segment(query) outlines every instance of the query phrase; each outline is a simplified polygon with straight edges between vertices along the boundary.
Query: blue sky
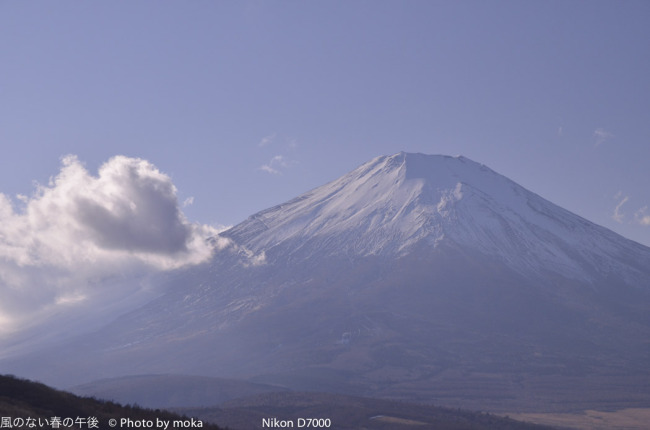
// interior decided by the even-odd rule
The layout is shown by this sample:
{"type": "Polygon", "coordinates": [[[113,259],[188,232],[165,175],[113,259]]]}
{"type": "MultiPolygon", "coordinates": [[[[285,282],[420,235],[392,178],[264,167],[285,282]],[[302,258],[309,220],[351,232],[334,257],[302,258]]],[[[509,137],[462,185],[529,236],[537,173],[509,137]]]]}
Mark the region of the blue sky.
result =
{"type": "Polygon", "coordinates": [[[234,225],[257,211],[282,202],[341,175],[375,156],[405,151],[466,156],[484,164],[559,205],[641,243],[650,246],[650,3],[646,1],[372,1],[274,1],[0,2],[0,191],[12,200],[15,210],[35,192],[34,181],[44,185],[61,171],[62,157],[73,153],[92,175],[115,154],[145,159],[174,181],[185,216],[192,222],[214,225],[234,225]]]}

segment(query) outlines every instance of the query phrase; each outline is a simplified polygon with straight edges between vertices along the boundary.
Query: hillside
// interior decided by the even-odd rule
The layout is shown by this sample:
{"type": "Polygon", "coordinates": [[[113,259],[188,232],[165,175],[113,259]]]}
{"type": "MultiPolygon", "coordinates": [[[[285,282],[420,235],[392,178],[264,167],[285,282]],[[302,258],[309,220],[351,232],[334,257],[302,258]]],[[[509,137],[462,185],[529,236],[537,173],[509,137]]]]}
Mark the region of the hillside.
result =
{"type": "MultiPolygon", "coordinates": [[[[141,422],[140,427],[146,427],[145,423],[153,423],[153,427],[162,422],[168,423],[167,428],[183,428],[193,421],[196,429],[199,420],[166,411],[147,409],[132,405],[124,406],[113,402],[81,397],[65,392],[53,389],[43,384],[16,378],[12,376],[0,376],[0,416],[4,420],[10,417],[11,427],[16,428],[30,428],[30,421],[34,422],[37,427],[56,428],[54,423],[59,420],[61,428],[80,429],[88,429],[91,422],[96,418],[97,428],[103,429],[110,428],[133,428],[137,426],[134,422],[141,422]],[[74,424],[66,424],[69,419],[75,422],[74,424]],[[116,420],[116,425],[111,425],[110,420],[116,420]]],[[[201,428],[217,430],[223,428],[216,425],[201,422],[201,428]]],[[[0,423],[0,427],[8,427],[7,422],[0,423]]]]}

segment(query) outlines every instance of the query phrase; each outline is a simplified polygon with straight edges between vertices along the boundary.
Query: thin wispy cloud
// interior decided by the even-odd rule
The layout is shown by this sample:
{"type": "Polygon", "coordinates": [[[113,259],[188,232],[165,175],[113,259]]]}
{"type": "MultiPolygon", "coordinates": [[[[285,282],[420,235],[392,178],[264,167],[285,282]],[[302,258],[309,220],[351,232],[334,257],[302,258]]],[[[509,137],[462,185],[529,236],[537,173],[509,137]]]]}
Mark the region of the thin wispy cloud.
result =
{"type": "Polygon", "coordinates": [[[261,166],[260,169],[261,170],[274,175],[281,174],[283,170],[287,168],[290,163],[286,157],[282,155],[274,155],[269,161],[269,162],[261,166]]]}
{"type": "Polygon", "coordinates": [[[594,131],[593,136],[595,140],[595,146],[599,146],[609,139],[614,137],[615,136],[611,133],[607,131],[602,128],[599,128],[594,131]]]}
{"type": "Polygon", "coordinates": [[[258,147],[262,148],[272,146],[281,148],[285,150],[295,150],[299,145],[299,144],[296,138],[274,132],[268,135],[263,137],[258,143],[258,147]]]}
{"type": "Polygon", "coordinates": [[[618,202],[614,209],[614,212],[612,216],[612,219],[619,223],[622,223],[625,217],[624,213],[622,212],[622,208],[625,203],[629,200],[629,196],[623,196],[621,191],[616,194],[615,198],[618,202]]]}
{"type": "Polygon", "coordinates": [[[187,207],[193,204],[194,202],[194,198],[192,195],[184,200],[182,205],[183,207],[187,207]]]}
{"type": "Polygon", "coordinates": [[[644,206],[644,207],[635,212],[634,218],[635,222],[636,223],[643,226],[650,226],[650,214],[647,214],[648,206],[644,206]]]}
{"type": "Polygon", "coordinates": [[[287,147],[292,150],[298,148],[299,144],[297,140],[292,138],[293,139],[289,139],[287,143],[287,147]]]}
{"type": "Polygon", "coordinates": [[[258,144],[259,147],[264,147],[270,145],[275,139],[277,134],[276,133],[272,133],[272,134],[266,136],[262,138],[258,144]]]}
{"type": "Polygon", "coordinates": [[[274,132],[262,138],[257,146],[261,148],[273,146],[275,148],[273,152],[277,151],[267,162],[261,165],[258,169],[264,172],[274,175],[280,175],[288,168],[297,162],[284,154],[289,153],[293,153],[299,145],[297,140],[294,138],[279,134],[274,132]],[[277,152],[284,152],[283,153],[278,154],[277,152]]]}

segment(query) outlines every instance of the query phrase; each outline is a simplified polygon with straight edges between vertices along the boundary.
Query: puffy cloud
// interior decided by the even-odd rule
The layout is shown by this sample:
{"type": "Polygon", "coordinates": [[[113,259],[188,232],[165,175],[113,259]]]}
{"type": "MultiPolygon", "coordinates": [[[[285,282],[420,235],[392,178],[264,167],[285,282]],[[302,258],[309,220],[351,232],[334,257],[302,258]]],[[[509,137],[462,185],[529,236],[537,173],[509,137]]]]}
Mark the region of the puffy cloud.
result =
{"type": "Polygon", "coordinates": [[[170,178],[146,160],[117,156],[102,165],[97,176],[91,175],[75,156],[65,156],[60,171],[46,186],[38,185],[32,197],[18,196],[23,209],[16,211],[10,198],[0,192],[0,333],[14,330],[28,321],[36,321],[43,316],[71,306],[88,305],[99,298],[116,297],[123,293],[115,279],[135,276],[204,262],[211,256],[214,248],[228,246],[227,239],[207,240],[218,235],[214,227],[191,223],[185,218],[177,198],[177,191],[170,178]]]}

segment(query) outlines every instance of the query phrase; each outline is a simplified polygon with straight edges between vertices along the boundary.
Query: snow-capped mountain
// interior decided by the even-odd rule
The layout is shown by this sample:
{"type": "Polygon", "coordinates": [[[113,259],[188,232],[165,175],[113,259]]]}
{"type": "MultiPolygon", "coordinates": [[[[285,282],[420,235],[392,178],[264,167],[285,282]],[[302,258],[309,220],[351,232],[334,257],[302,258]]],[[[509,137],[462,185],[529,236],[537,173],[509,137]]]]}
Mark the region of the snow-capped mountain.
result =
{"type": "MultiPolygon", "coordinates": [[[[295,199],[254,215],[226,234],[257,253],[271,254],[280,244],[292,246],[291,255],[329,255],[346,254],[358,256],[379,255],[404,256],[422,240],[432,247],[443,241],[498,257],[515,269],[552,270],[564,275],[581,278],[592,276],[594,271],[601,274],[613,273],[637,280],[647,280],[650,261],[646,248],[575,215],[555,205],[484,166],[463,157],[434,156],[421,154],[400,153],[395,155],[379,157],[332,182],[302,195],[295,199]]],[[[287,258],[285,250],[280,258],[287,258]]]]}
{"type": "Polygon", "coordinates": [[[486,167],[465,158],[401,153],[374,159],[336,180],[253,216],[224,233],[211,263],[175,274],[163,296],[94,333],[47,352],[0,363],[5,368],[60,385],[84,382],[102,377],[149,373],[178,373],[246,379],[296,388],[410,399],[484,409],[591,407],[647,404],[650,394],[650,250],[558,207],[486,167]]]}

